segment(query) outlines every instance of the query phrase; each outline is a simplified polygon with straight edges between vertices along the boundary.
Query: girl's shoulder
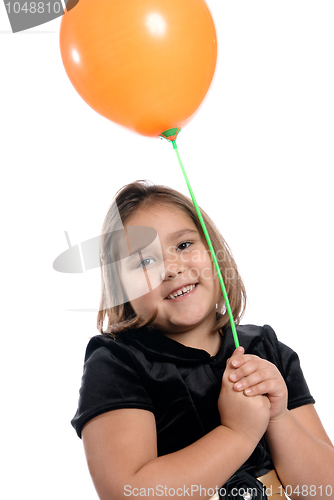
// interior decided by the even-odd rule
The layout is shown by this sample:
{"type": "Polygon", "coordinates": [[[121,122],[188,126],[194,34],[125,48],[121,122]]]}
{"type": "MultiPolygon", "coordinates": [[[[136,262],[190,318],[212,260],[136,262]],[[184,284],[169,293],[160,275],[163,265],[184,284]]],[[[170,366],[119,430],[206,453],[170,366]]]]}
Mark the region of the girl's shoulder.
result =
{"type": "Polygon", "coordinates": [[[273,347],[277,347],[279,341],[276,334],[274,330],[271,326],[267,325],[260,326],[251,324],[245,325],[238,325],[237,328],[240,344],[246,349],[251,349],[255,347],[260,345],[270,343],[273,347]],[[240,343],[243,342],[243,344],[240,343]]]}
{"type": "Polygon", "coordinates": [[[98,334],[90,338],[86,348],[88,353],[97,349],[97,348],[104,347],[108,349],[116,349],[132,345],[134,338],[136,334],[136,331],[140,332],[143,328],[137,330],[131,329],[125,330],[120,333],[116,334],[106,333],[98,334]]]}
{"type": "Polygon", "coordinates": [[[94,361],[96,362],[101,359],[113,360],[117,359],[123,362],[132,364],[133,359],[137,357],[137,349],[133,340],[133,333],[131,330],[125,331],[116,336],[108,334],[99,334],[91,337],[87,345],[84,359],[85,363],[94,361]]]}

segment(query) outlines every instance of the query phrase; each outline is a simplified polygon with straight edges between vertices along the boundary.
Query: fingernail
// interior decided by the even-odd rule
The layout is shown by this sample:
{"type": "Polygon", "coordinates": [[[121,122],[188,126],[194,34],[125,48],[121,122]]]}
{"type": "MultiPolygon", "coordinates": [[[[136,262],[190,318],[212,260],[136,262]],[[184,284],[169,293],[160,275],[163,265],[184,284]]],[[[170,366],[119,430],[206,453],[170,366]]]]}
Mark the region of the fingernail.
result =
{"type": "Polygon", "coordinates": [[[243,392],[247,395],[250,394],[252,391],[250,388],[248,389],[247,389],[243,392]]]}
{"type": "Polygon", "coordinates": [[[242,383],[238,383],[237,384],[236,383],[234,387],[236,387],[234,388],[238,390],[242,388],[242,383]]]}

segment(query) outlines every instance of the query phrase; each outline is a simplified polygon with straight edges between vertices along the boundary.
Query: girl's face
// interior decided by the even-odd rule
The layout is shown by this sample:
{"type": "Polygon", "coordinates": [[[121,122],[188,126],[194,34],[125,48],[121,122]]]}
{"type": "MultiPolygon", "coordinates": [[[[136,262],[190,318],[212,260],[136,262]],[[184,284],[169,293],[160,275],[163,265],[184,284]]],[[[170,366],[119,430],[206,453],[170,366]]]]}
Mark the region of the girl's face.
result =
{"type": "Polygon", "coordinates": [[[155,288],[148,292],[146,287],[144,294],[130,301],[134,311],[145,320],[157,309],[157,316],[153,324],[157,328],[167,334],[181,333],[204,328],[208,331],[214,330],[216,318],[215,313],[215,306],[221,294],[219,282],[208,250],[194,223],[182,210],[166,204],[165,206],[152,206],[140,209],[126,221],[125,226],[148,226],[153,228],[157,231],[160,243],[158,252],[154,250],[154,244],[150,254],[150,247],[136,256],[135,265],[131,256],[133,272],[125,272],[121,268],[122,282],[126,290],[133,290],[136,275],[154,276],[155,288]]]}

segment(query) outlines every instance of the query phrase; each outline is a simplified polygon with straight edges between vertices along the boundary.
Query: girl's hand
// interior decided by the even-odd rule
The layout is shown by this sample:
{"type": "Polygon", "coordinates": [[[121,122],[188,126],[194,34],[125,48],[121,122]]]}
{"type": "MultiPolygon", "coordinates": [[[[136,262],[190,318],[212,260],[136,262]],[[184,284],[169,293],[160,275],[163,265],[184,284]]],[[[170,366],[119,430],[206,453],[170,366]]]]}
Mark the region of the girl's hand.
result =
{"type": "Polygon", "coordinates": [[[234,390],[237,392],[242,392],[247,396],[267,395],[271,404],[270,413],[270,421],[279,419],[287,413],[287,388],[283,378],[276,366],[268,361],[253,355],[238,354],[240,355],[235,355],[231,359],[231,364],[234,369],[229,376],[229,380],[234,383],[234,390]]]}
{"type": "Polygon", "coordinates": [[[223,375],[220,395],[218,401],[218,409],[220,414],[221,424],[242,436],[255,447],[266,431],[269,423],[270,412],[270,402],[266,396],[260,395],[251,398],[245,396],[243,392],[234,390],[234,384],[230,381],[229,377],[236,371],[233,366],[233,361],[243,357],[244,349],[241,347],[233,352],[233,356],[227,361],[226,368],[223,375]]]}

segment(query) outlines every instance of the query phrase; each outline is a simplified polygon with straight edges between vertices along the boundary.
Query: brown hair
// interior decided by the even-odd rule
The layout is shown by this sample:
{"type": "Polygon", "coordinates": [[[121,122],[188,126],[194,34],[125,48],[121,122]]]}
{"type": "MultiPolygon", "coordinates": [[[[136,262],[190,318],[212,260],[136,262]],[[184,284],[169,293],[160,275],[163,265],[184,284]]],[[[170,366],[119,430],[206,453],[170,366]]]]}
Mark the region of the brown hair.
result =
{"type": "MultiPolygon", "coordinates": [[[[130,303],[127,299],[116,266],[104,265],[103,257],[111,249],[116,252],[111,234],[122,228],[128,218],[138,209],[151,204],[164,206],[168,204],[183,211],[193,222],[204,239],[204,235],[194,205],[190,199],[173,189],[160,185],[154,185],[146,181],[137,181],[123,187],[116,195],[107,213],[102,227],[100,245],[101,265],[101,295],[99,311],[97,319],[97,327],[101,334],[112,335],[131,328],[138,328],[152,323],[157,315],[155,311],[149,319],[144,320],[136,315],[130,303]],[[108,320],[107,329],[103,332],[103,326],[106,319],[108,320]]],[[[227,244],[209,216],[201,209],[202,215],[214,249],[224,281],[235,323],[238,324],[244,312],[246,304],[246,295],[245,288],[230,250],[227,244]]],[[[221,296],[217,305],[217,330],[228,324],[229,320],[223,296],[221,296]]]]}

